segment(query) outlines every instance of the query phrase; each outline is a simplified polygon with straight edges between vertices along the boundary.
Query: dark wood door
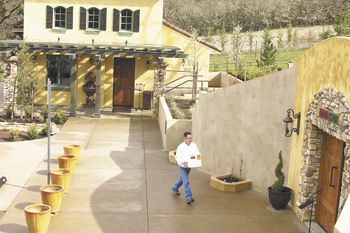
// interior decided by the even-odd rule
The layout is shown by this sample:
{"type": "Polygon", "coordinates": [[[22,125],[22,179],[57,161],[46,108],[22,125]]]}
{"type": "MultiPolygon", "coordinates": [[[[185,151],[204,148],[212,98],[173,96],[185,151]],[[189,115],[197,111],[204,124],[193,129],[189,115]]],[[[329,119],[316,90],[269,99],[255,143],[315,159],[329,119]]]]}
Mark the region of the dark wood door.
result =
{"type": "Polygon", "coordinates": [[[318,193],[316,212],[316,220],[323,229],[328,233],[333,233],[335,222],[336,222],[338,205],[340,193],[341,183],[341,179],[343,159],[343,155],[344,143],[341,141],[325,133],[323,139],[321,161],[319,173],[319,185],[318,190],[321,190],[319,194],[318,193]]]}
{"type": "Polygon", "coordinates": [[[120,106],[123,107],[133,107],[134,97],[135,65],[135,60],[126,58],[114,58],[114,71],[113,94],[113,106],[116,107],[120,106]]]}

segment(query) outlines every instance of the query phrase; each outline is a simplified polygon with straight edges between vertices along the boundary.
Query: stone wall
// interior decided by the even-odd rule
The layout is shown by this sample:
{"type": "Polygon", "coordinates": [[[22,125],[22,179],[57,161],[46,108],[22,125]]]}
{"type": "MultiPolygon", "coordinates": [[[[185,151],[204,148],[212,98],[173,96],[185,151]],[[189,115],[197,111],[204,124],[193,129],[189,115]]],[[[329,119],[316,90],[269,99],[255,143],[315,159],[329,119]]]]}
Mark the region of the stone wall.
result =
{"type": "MultiPolygon", "coordinates": [[[[350,117],[350,106],[345,96],[341,93],[333,88],[328,87],[314,95],[314,99],[309,106],[306,118],[304,134],[304,140],[302,154],[303,163],[302,163],[300,187],[299,191],[299,199],[297,203],[298,205],[303,202],[312,194],[317,190],[322,149],[322,131],[346,143],[344,151],[344,164],[342,176],[342,183],[338,209],[339,215],[350,192],[350,131],[349,127],[350,117]],[[320,109],[324,109],[339,116],[339,122],[332,122],[319,117],[320,109]]],[[[310,215],[308,208],[298,211],[298,216],[304,220],[315,217],[310,215]]]]}

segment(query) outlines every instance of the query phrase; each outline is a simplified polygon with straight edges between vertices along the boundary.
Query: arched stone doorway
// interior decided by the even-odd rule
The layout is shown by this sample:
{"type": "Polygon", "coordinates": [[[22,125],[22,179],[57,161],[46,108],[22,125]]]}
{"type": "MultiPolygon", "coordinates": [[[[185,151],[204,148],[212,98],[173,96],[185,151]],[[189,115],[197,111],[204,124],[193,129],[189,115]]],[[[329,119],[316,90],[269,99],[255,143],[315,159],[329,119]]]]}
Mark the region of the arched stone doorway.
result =
{"type": "MultiPolygon", "coordinates": [[[[350,192],[350,110],[350,106],[345,96],[341,93],[333,88],[328,87],[315,94],[313,100],[308,108],[305,123],[305,128],[302,153],[302,157],[303,161],[301,171],[301,179],[299,187],[299,197],[298,204],[302,203],[322,185],[319,181],[320,177],[320,168],[323,153],[327,148],[325,145],[326,138],[333,138],[344,145],[341,150],[341,170],[339,170],[341,177],[339,185],[339,192],[337,197],[336,212],[338,217],[350,192]]],[[[308,208],[299,210],[298,215],[301,219],[306,220],[310,219],[310,212],[308,208]]],[[[315,219],[315,214],[317,210],[317,202],[313,212],[312,219],[315,219]]],[[[329,173],[327,172],[322,172],[322,174],[329,173]]]]}

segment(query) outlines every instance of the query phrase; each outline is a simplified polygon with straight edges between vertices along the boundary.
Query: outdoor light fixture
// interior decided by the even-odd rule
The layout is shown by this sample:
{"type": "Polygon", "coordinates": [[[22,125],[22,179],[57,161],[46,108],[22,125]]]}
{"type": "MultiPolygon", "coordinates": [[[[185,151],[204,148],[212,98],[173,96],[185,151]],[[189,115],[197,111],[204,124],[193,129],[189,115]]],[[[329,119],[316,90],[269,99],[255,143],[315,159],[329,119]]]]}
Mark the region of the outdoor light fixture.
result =
{"type": "Polygon", "coordinates": [[[287,112],[287,118],[286,116],[283,120],[286,125],[285,132],[285,136],[288,137],[292,136],[292,133],[295,132],[298,134],[299,134],[300,123],[300,119],[301,115],[300,112],[296,114],[293,113],[295,112],[291,109],[288,109],[287,112]],[[292,125],[294,121],[293,118],[296,119],[297,119],[297,126],[296,128],[292,128],[292,125]]]}

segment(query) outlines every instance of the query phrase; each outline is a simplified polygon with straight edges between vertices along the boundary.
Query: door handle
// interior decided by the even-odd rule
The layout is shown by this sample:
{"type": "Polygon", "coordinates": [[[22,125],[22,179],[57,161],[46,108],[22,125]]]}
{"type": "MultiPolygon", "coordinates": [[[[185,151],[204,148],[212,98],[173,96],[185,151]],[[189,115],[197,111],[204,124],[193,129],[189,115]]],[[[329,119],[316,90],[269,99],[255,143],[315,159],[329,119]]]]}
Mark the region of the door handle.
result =
{"type": "Polygon", "coordinates": [[[335,166],[334,165],[331,169],[330,185],[330,187],[336,188],[334,187],[336,187],[333,183],[333,171],[339,169],[335,166]]]}

